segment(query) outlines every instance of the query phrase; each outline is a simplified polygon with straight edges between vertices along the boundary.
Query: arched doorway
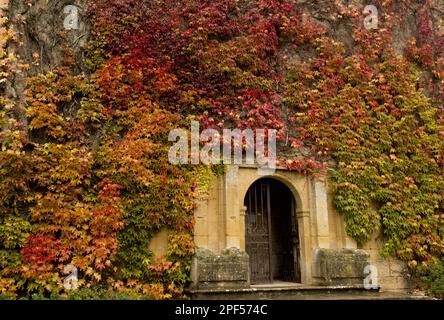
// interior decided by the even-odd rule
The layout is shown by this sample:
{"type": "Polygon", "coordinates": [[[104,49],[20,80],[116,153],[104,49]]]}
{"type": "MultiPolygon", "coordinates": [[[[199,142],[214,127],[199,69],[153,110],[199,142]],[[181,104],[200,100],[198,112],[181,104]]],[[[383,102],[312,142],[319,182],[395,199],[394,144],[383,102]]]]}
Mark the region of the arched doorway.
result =
{"type": "Polygon", "coordinates": [[[246,233],[246,250],[250,258],[250,279],[252,284],[264,283],[277,281],[300,282],[300,245],[296,215],[296,203],[292,191],[283,183],[273,178],[264,178],[255,182],[249,189],[245,197],[244,204],[247,208],[245,225],[246,233]]]}

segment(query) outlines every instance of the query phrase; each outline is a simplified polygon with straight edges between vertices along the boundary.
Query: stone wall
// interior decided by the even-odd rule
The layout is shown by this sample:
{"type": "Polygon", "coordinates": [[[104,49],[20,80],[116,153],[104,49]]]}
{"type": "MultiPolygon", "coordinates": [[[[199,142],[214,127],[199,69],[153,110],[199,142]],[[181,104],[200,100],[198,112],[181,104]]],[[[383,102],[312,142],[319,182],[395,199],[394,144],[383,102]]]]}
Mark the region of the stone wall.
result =
{"type": "Polygon", "coordinates": [[[150,251],[152,252],[155,258],[161,258],[167,255],[168,247],[168,238],[171,233],[171,231],[167,229],[163,229],[158,232],[151,240],[149,246],[150,251]]]}
{"type": "Polygon", "coordinates": [[[356,248],[364,250],[369,256],[368,260],[369,264],[375,266],[378,272],[378,282],[382,291],[406,291],[411,289],[411,284],[409,280],[409,275],[407,271],[406,264],[394,258],[384,258],[379,254],[384,244],[380,234],[374,235],[371,240],[362,246],[358,246],[355,241],[346,234],[344,217],[338,213],[333,204],[332,200],[333,196],[332,189],[328,188],[328,204],[330,227],[330,249],[335,249],[339,250],[344,249],[352,249],[356,248]]]}
{"type": "Polygon", "coordinates": [[[379,284],[383,291],[405,291],[411,289],[412,286],[406,264],[398,260],[391,258],[381,258],[380,251],[384,244],[380,235],[375,235],[369,242],[362,246],[362,249],[369,253],[370,257],[370,263],[377,267],[379,284]]]}
{"type": "MultiPolygon", "coordinates": [[[[381,241],[373,240],[363,247],[358,248],[357,243],[346,234],[344,219],[335,209],[332,202],[332,192],[326,178],[306,176],[279,168],[271,177],[284,183],[292,192],[296,200],[296,211],[300,240],[301,267],[302,285],[363,285],[364,269],[367,265],[374,265],[378,271],[378,283],[382,290],[404,290],[409,288],[402,262],[380,258],[379,251],[383,245],[381,241]]],[[[247,285],[248,281],[245,273],[249,264],[248,257],[245,253],[245,215],[244,198],[250,186],[262,177],[256,168],[248,166],[228,166],[226,174],[219,177],[213,177],[212,187],[205,198],[199,199],[195,215],[195,242],[199,250],[193,265],[193,284],[198,287],[235,287],[247,285]],[[232,269],[229,262],[236,258],[227,254],[226,248],[234,248],[240,251],[233,256],[239,255],[241,273],[234,273],[236,279],[230,279],[232,269]]]]}
{"type": "MultiPolygon", "coordinates": [[[[0,0],[0,10],[5,10],[8,6],[9,0],[0,0]]],[[[2,14],[0,11],[0,16],[2,16],[2,14]]]]}

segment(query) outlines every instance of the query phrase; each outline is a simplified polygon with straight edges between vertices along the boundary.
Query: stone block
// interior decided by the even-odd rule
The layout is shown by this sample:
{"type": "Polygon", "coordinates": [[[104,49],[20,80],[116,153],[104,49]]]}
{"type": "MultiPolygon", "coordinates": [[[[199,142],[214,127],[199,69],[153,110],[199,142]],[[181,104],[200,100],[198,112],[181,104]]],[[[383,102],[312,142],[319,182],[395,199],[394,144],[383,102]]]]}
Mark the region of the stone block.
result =
{"type": "Polygon", "coordinates": [[[230,289],[247,288],[250,286],[249,275],[249,258],[246,253],[236,248],[232,248],[223,250],[220,255],[215,255],[211,250],[200,248],[197,251],[193,261],[191,276],[192,280],[192,289],[214,289],[223,288],[230,289]]]}
{"type": "Polygon", "coordinates": [[[168,238],[171,233],[171,231],[166,229],[163,229],[152,238],[149,245],[149,248],[153,253],[156,258],[160,258],[165,256],[167,255],[168,243],[168,238]]]}
{"type": "Polygon", "coordinates": [[[364,269],[369,263],[369,254],[363,250],[353,249],[344,249],[340,250],[326,249],[318,249],[316,259],[318,274],[321,284],[326,285],[335,285],[339,286],[344,285],[362,285],[365,277],[364,273],[364,269]]]}
{"type": "MultiPolygon", "coordinates": [[[[5,12],[8,7],[9,1],[9,0],[0,0],[0,10],[5,10],[5,12]]],[[[1,17],[1,13],[0,11],[0,15],[1,17]]]]}

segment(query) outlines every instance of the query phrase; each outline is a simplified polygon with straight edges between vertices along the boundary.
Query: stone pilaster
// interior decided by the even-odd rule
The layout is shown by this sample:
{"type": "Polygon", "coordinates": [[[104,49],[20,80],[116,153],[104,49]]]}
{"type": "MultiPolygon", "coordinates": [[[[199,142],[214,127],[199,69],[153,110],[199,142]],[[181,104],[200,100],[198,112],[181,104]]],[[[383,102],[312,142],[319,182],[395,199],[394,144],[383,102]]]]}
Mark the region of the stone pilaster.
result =
{"type": "Polygon", "coordinates": [[[224,211],[226,233],[225,242],[225,248],[241,248],[241,241],[240,236],[244,234],[240,229],[240,225],[242,225],[242,220],[240,215],[241,201],[244,199],[239,199],[239,192],[238,188],[239,184],[239,166],[227,166],[227,171],[225,177],[225,188],[224,192],[225,198],[225,213],[224,211]]]}
{"type": "Polygon", "coordinates": [[[330,248],[329,220],[327,192],[326,185],[325,181],[319,180],[314,180],[312,187],[313,206],[314,210],[313,214],[316,226],[316,233],[317,246],[320,248],[330,248]]]}
{"type": "Polygon", "coordinates": [[[310,231],[311,226],[310,223],[310,211],[299,211],[296,213],[297,217],[298,227],[300,242],[300,254],[301,280],[302,283],[307,284],[311,283],[312,275],[312,254],[310,231]]]}

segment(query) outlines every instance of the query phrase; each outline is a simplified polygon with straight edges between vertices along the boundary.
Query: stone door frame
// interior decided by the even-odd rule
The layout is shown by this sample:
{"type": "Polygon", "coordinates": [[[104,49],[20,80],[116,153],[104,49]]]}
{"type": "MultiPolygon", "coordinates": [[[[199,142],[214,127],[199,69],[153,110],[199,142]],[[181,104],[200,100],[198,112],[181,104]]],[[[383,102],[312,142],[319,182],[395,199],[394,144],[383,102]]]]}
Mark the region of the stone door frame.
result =
{"type": "MultiPolygon", "coordinates": [[[[311,283],[311,265],[312,263],[310,227],[309,201],[304,201],[302,196],[308,192],[305,187],[309,188],[310,182],[303,176],[298,177],[298,182],[294,181],[295,175],[287,171],[278,170],[275,174],[262,176],[258,175],[251,176],[251,172],[248,176],[243,174],[246,168],[241,167],[239,171],[239,177],[241,181],[239,193],[239,198],[241,199],[240,214],[240,222],[242,225],[242,230],[245,230],[245,220],[246,208],[243,204],[243,200],[247,194],[249,187],[261,179],[268,178],[277,180],[283,183],[290,191],[295,199],[296,205],[295,210],[299,232],[300,252],[301,283],[306,284],[311,283]]],[[[245,231],[240,233],[240,249],[245,252],[245,231]]]]}
{"type": "Polygon", "coordinates": [[[293,193],[285,184],[274,178],[262,178],[253,183],[247,193],[244,202],[250,205],[252,209],[248,210],[248,205],[245,205],[246,213],[245,220],[247,225],[245,230],[246,242],[246,251],[250,260],[250,280],[252,284],[254,280],[257,284],[266,283],[274,283],[276,280],[289,282],[300,283],[300,240],[298,224],[296,214],[296,205],[293,193]],[[279,260],[286,272],[280,274],[281,278],[276,278],[275,269],[279,260]],[[290,252],[285,253],[284,261],[280,260],[275,254],[275,249],[280,251],[283,247],[290,252]],[[292,200],[285,206],[285,210],[277,213],[273,210],[280,207],[282,199],[292,200]],[[280,199],[273,198],[280,195],[274,187],[286,189],[286,198],[280,199]],[[284,224],[286,231],[282,230],[281,234],[274,231],[276,225],[283,226],[280,222],[284,224]],[[260,211],[263,217],[256,222],[256,217],[260,211]],[[257,265],[256,275],[253,279],[253,270],[257,265]],[[259,231],[259,238],[256,238],[256,234],[253,230],[259,231]],[[297,240],[292,238],[297,234],[297,240]],[[249,221],[250,213],[252,220],[249,221]],[[247,226],[250,222],[251,228],[247,226]],[[278,246],[276,249],[273,244],[278,246]]]}

